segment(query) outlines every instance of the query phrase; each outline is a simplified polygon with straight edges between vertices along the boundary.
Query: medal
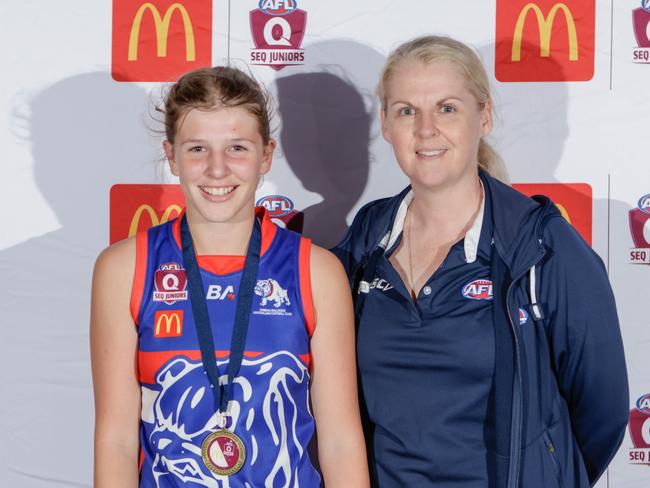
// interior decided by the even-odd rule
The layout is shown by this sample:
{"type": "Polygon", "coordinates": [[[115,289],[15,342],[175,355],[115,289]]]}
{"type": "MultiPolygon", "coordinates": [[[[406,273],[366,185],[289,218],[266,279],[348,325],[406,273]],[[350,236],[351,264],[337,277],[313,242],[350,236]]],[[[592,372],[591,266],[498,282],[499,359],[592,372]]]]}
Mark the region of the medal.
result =
{"type": "Polygon", "coordinates": [[[231,431],[225,430],[218,430],[205,438],[202,445],[202,458],[204,463],[208,469],[218,475],[227,476],[237,473],[243,467],[246,457],[245,448],[243,443],[239,437],[231,431]]]}
{"type": "Polygon", "coordinates": [[[234,380],[238,373],[242,362],[248,328],[254,287],[256,283],[261,249],[261,225],[258,219],[254,219],[238,293],[227,374],[227,384],[222,386],[219,380],[220,376],[216,361],[214,340],[210,323],[204,289],[186,216],[181,217],[181,240],[184,265],[187,273],[189,295],[200,348],[203,365],[211,384],[215,397],[215,403],[221,418],[218,429],[207,436],[202,443],[202,460],[206,467],[215,474],[227,476],[237,473],[243,467],[246,457],[245,447],[239,436],[227,429],[228,417],[228,403],[233,397],[234,380]]]}

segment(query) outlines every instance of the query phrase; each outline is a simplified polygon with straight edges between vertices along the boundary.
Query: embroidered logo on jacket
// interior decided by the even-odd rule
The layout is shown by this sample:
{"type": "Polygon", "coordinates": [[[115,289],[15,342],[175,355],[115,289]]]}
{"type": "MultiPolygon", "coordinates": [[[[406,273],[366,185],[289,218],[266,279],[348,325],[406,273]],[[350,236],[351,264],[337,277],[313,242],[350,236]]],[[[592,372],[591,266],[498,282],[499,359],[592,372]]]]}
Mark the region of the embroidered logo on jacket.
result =
{"type": "Polygon", "coordinates": [[[528,314],[523,308],[519,308],[518,310],[519,314],[519,321],[520,325],[524,325],[528,320],[528,314]]]}
{"type": "Polygon", "coordinates": [[[474,300],[492,300],[493,296],[492,281],[483,279],[478,279],[470,282],[464,285],[462,289],[462,293],[463,297],[474,300]]]}

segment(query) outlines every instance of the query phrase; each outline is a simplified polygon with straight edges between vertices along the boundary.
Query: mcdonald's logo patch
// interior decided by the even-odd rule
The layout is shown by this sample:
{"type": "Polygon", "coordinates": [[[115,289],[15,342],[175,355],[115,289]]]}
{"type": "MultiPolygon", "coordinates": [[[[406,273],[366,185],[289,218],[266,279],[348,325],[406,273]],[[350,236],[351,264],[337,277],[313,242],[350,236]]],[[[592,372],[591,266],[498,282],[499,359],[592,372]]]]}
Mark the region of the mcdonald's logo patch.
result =
{"type": "Polygon", "coordinates": [[[154,328],[154,337],[159,338],[163,338],[178,337],[182,336],[183,326],[183,310],[173,310],[171,311],[158,311],[155,313],[154,328]]]}
{"type": "Polygon", "coordinates": [[[495,75],[498,80],[504,82],[547,81],[590,81],[594,74],[595,34],[595,0],[538,0],[534,1],[518,0],[497,0],[495,62],[495,75]]]}
{"type": "Polygon", "coordinates": [[[112,43],[112,76],[115,81],[175,81],[184,73],[190,70],[211,65],[212,57],[212,0],[175,1],[171,0],[113,0],[112,43]]]}
{"type": "Polygon", "coordinates": [[[560,212],[565,218],[578,232],[586,242],[590,245],[592,244],[592,208],[593,204],[592,189],[590,185],[585,183],[537,183],[535,184],[512,184],[513,188],[528,196],[539,195],[544,195],[548,197],[553,201],[560,212]]]}
{"type": "Polygon", "coordinates": [[[179,185],[143,185],[117,184],[110,189],[110,244],[134,235],[141,230],[145,230],[152,226],[164,223],[180,215],[185,204],[184,196],[179,185]]]}

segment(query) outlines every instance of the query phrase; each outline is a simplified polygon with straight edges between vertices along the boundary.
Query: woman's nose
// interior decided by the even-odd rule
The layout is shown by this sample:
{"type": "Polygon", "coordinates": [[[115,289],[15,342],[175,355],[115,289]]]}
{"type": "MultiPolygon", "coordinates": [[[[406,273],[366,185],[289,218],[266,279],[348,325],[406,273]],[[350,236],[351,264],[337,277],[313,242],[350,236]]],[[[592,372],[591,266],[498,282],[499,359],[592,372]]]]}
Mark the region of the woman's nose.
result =
{"type": "Polygon", "coordinates": [[[435,115],[430,113],[420,113],[416,121],[416,131],[418,136],[423,137],[433,137],[439,134],[439,131],[435,117],[435,115]]]}

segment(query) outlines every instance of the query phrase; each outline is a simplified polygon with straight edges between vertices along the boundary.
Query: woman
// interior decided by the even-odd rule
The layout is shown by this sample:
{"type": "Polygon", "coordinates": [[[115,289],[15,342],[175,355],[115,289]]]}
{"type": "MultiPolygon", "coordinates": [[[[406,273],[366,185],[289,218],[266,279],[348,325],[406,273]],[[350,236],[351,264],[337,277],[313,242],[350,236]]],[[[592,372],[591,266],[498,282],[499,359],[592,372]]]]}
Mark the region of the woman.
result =
{"type": "Polygon", "coordinates": [[[621,442],[627,417],[628,394],[625,364],[614,301],[602,262],[546,198],[529,199],[494,178],[500,169],[498,158],[484,140],[492,128],[492,106],[487,75],[474,51],[450,38],[429,36],[405,43],[389,56],[379,86],[383,137],[392,145],[398,163],[412,184],[397,196],[368,203],[357,215],[347,235],[335,250],[346,268],[355,296],[359,373],[368,419],[371,468],[375,483],[382,488],[407,486],[527,488],[588,487],[602,474],[621,442]]]}
{"type": "Polygon", "coordinates": [[[205,68],[184,75],[169,91],[164,106],[166,137],[164,148],[172,173],[178,177],[186,199],[186,213],[174,220],[109,247],[98,258],[93,280],[91,336],[96,408],[95,457],[95,487],[202,486],[206,487],[321,486],[321,477],[310,461],[309,451],[318,429],[318,457],[326,487],[365,487],[369,483],[356,394],[351,302],[345,288],[345,274],[334,256],[298,235],[274,226],[263,209],[254,209],[254,196],[261,176],[269,171],[276,142],[269,135],[269,119],[265,96],[254,80],[235,68],[205,68]]]}

